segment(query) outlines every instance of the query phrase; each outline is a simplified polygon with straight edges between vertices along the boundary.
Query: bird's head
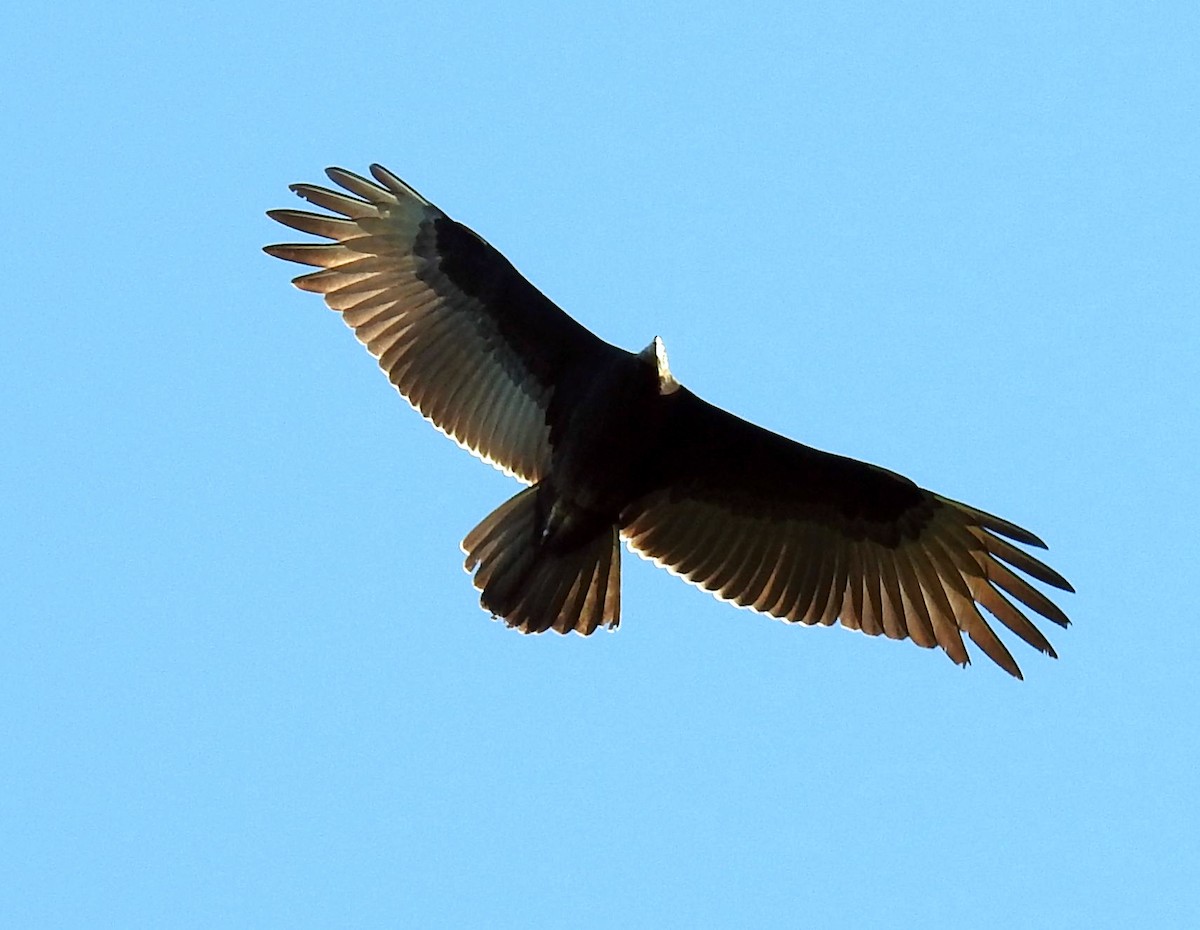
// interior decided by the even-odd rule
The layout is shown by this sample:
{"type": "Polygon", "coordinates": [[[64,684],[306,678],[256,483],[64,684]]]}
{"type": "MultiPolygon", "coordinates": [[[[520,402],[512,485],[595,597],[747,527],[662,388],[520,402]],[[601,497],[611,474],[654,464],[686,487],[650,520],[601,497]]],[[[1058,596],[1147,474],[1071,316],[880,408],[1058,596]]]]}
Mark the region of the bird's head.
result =
{"type": "Polygon", "coordinates": [[[657,374],[659,395],[669,395],[679,390],[680,384],[669,371],[667,352],[661,339],[657,335],[650,344],[639,353],[639,358],[655,368],[657,374]]]}

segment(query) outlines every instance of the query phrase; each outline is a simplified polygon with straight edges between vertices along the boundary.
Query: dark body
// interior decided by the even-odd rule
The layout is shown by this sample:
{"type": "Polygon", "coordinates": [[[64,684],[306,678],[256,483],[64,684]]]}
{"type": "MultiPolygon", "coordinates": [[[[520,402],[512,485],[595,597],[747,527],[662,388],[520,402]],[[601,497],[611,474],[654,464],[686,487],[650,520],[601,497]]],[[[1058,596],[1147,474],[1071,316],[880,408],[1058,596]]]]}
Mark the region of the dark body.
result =
{"type": "Polygon", "coordinates": [[[273,219],[328,241],[267,247],[270,254],[320,268],[295,280],[299,287],[322,294],[368,348],[400,392],[436,426],[477,455],[531,485],[491,513],[462,542],[484,608],[522,631],[590,632],[620,621],[620,537],[636,552],[724,599],[789,621],[849,628],[942,649],[960,665],[968,662],[962,632],[1014,676],[1020,670],[983,615],[981,607],[1040,652],[1054,655],[1049,643],[1013,600],[1063,626],[1066,615],[1013,569],[1054,587],[1071,590],[1062,577],[1011,541],[1042,547],[1038,538],[1012,523],[925,490],[894,472],[801,445],[709,404],[675,382],[658,338],[637,355],[610,345],[566,315],[482,238],[450,218],[385,169],[372,166],[373,182],[337,168],[328,173],[346,192],[300,184],[292,189],[330,214],[272,210],[273,219]]]}
{"type": "Polygon", "coordinates": [[[662,427],[679,399],[674,395],[661,395],[655,368],[640,357],[627,354],[623,357],[607,358],[597,371],[581,364],[567,373],[549,409],[552,453],[549,473],[542,483],[552,485],[556,497],[572,507],[588,511],[610,525],[618,522],[622,511],[631,501],[653,489],[657,461],[662,457],[662,427]]]}

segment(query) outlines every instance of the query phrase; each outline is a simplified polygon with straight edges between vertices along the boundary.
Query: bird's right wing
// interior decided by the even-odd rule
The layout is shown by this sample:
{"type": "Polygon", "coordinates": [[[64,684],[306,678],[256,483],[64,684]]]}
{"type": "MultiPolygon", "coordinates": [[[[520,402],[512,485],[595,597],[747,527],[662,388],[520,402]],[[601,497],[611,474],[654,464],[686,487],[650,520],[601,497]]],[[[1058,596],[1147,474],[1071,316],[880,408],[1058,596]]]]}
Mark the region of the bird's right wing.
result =
{"type": "Polygon", "coordinates": [[[652,466],[647,485],[655,489],[625,508],[621,531],[634,551],[725,600],[792,622],[842,626],[941,648],[960,665],[969,661],[960,633],[965,632],[992,660],[1019,678],[1019,666],[980,613],[981,606],[1040,652],[1054,654],[1049,642],[1009,597],[1064,627],[1069,622],[1061,610],[1007,566],[1060,589],[1072,590],[1060,575],[1007,540],[1045,547],[1035,536],[1002,519],[923,490],[904,477],[878,467],[804,446],[739,418],[681,389],[662,430],[659,456],[652,466]]]}
{"type": "Polygon", "coordinates": [[[527,281],[498,251],[466,227],[454,221],[385,168],[372,165],[373,181],[335,167],[326,174],[347,193],[307,184],[292,185],[294,193],[336,215],[277,209],[267,214],[286,226],[330,240],[326,242],[272,245],[264,249],[273,256],[322,269],[293,279],[299,288],[321,294],[331,309],[339,312],[403,396],[435,426],[482,459],[530,484],[538,482],[550,465],[548,410],[558,377],[572,365],[597,363],[605,354],[621,352],[578,324],[527,281]]]}

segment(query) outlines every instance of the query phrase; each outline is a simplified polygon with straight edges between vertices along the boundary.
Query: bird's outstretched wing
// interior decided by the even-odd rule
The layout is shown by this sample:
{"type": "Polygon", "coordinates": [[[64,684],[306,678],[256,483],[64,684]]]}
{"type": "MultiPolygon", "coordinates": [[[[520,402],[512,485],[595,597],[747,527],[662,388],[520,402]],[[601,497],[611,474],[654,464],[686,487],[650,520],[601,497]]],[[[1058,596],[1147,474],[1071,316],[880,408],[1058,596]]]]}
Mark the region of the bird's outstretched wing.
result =
{"type": "Polygon", "coordinates": [[[1016,662],[980,612],[981,606],[1038,651],[1055,656],[1050,643],[1010,598],[1064,627],[1069,620],[1048,598],[1011,570],[1011,566],[1046,584],[1068,591],[1072,588],[1060,575],[1007,540],[1044,548],[1038,537],[1004,520],[921,489],[906,478],[871,465],[806,447],[741,419],[682,390],[664,425],[661,456],[653,464],[653,490],[622,513],[622,533],[635,552],[727,601],[794,622],[843,626],[942,649],[959,665],[970,661],[960,633],[965,632],[989,657],[1014,676],[1022,677],[1016,662]]]}
{"type": "Polygon", "coordinates": [[[328,168],[327,175],[347,193],[303,183],[290,187],[298,196],[336,215],[277,209],[267,214],[282,224],[332,241],[267,246],[270,255],[322,269],[293,279],[299,288],[323,295],[330,308],[339,312],[404,397],[438,428],[477,456],[528,483],[536,483],[547,471],[550,453],[547,411],[559,374],[574,364],[596,360],[607,352],[621,352],[570,318],[523,277],[496,249],[463,225],[456,222],[383,167],[371,165],[374,182],[339,168],[328,168]]]}

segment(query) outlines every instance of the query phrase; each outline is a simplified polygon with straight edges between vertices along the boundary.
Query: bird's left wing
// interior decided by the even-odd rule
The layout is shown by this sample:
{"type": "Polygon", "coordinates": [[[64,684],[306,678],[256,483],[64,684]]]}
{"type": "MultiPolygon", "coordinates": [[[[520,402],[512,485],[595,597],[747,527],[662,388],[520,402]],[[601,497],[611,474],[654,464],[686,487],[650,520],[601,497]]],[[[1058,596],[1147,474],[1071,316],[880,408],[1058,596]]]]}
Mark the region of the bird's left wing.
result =
{"type": "Polygon", "coordinates": [[[747,422],[681,389],[663,425],[660,449],[648,471],[649,492],[627,507],[621,517],[622,534],[635,552],[723,599],[792,622],[842,626],[896,639],[910,638],[922,647],[940,646],[959,665],[969,661],[960,632],[964,632],[996,663],[1021,678],[1017,664],[981,614],[980,605],[1037,650],[1054,656],[1052,646],[1009,597],[1057,624],[1069,623],[1061,610],[1008,566],[1064,591],[1072,588],[1061,576],[1008,540],[1045,548],[1034,535],[1002,519],[923,490],[904,477],[875,466],[809,448],[747,422]]]}
{"type": "Polygon", "coordinates": [[[453,220],[386,169],[372,165],[373,181],[339,168],[328,168],[327,175],[347,193],[307,184],[291,185],[295,194],[335,215],[276,209],[267,214],[283,225],[330,240],[325,242],[273,245],[265,248],[273,256],[322,269],[293,279],[299,288],[323,295],[330,308],[339,312],[403,396],[435,426],[482,459],[532,485],[546,473],[550,456],[547,410],[560,374],[573,365],[597,363],[607,353],[621,352],[578,324],[527,281],[499,252],[471,230],[453,220]]]}

